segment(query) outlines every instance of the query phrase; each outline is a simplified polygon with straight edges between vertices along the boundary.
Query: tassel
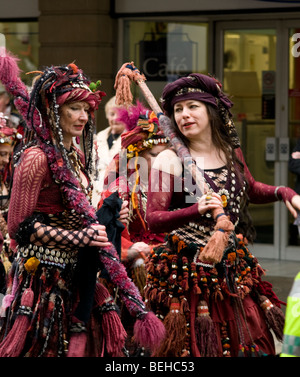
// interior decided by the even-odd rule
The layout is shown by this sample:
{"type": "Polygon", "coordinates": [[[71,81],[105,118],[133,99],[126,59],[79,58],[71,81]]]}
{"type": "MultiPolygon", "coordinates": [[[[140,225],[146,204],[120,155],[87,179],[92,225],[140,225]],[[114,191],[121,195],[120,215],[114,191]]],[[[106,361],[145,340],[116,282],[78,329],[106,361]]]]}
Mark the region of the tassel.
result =
{"type": "Polygon", "coordinates": [[[133,273],[134,277],[133,279],[135,284],[138,288],[141,294],[143,294],[146,283],[147,272],[145,267],[144,260],[143,258],[140,258],[136,260],[133,267],[133,273]]]}
{"type": "Polygon", "coordinates": [[[202,300],[199,304],[197,308],[197,316],[195,320],[195,330],[197,345],[200,353],[202,357],[217,357],[217,339],[214,324],[210,316],[209,310],[206,301],[202,300]]]}
{"type": "Polygon", "coordinates": [[[141,346],[152,351],[159,346],[161,342],[165,337],[166,333],[165,328],[161,320],[159,320],[153,312],[144,312],[139,316],[137,316],[137,319],[134,325],[134,337],[135,341],[141,346]]]}
{"type": "Polygon", "coordinates": [[[18,79],[20,70],[17,63],[21,59],[19,59],[10,52],[3,47],[0,47],[0,81],[5,85],[11,81],[17,81],[18,79]]]}
{"type": "Polygon", "coordinates": [[[97,283],[95,293],[95,299],[96,303],[99,307],[100,311],[102,315],[102,328],[105,340],[106,349],[109,355],[113,357],[120,356],[122,349],[125,345],[125,341],[127,334],[122,324],[119,316],[116,311],[117,308],[112,297],[107,289],[104,285],[97,283]]]}
{"type": "Polygon", "coordinates": [[[256,344],[254,344],[250,346],[250,350],[249,355],[251,357],[260,357],[265,356],[267,355],[263,353],[256,344]]]}
{"type": "Polygon", "coordinates": [[[17,317],[12,328],[11,329],[0,345],[0,357],[18,357],[22,351],[25,343],[27,332],[29,328],[30,322],[30,317],[32,313],[32,309],[34,298],[34,294],[31,288],[27,288],[22,295],[21,304],[17,313],[17,317]]]}
{"type": "Polygon", "coordinates": [[[164,324],[166,331],[166,336],[160,347],[156,350],[152,356],[157,357],[180,357],[184,348],[186,338],[187,328],[186,320],[184,314],[180,310],[180,304],[178,298],[173,298],[171,302],[170,309],[164,320],[164,324]]]}
{"type": "Polygon", "coordinates": [[[213,217],[217,221],[214,229],[215,231],[202,251],[199,256],[200,261],[204,262],[213,263],[219,263],[222,259],[224,251],[228,244],[229,234],[234,230],[234,226],[227,216],[224,213],[222,208],[218,208],[214,210],[213,217]]]}
{"type": "Polygon", "coordinates": [[[133,97],[130,88],[131,81],[136,81],[140,79],[142,80],[146,80],[145,76],[138,71],[134,66],[133,62],[129,63],[124,63],[118,72],[116,76],[114,87],[116,91],[116,105],[131,105],[133,97]]]}
{"type": "Polygon", "coordinates": [[[18,285],[18,274],[13,265],[13,267],[9,275],[9,277],[13,276],[13,282],[10,294],[6,294],[3,299],[2,304],[0,311],[0,315],[1,317],[5,317],[7,308],[9,308],[13,301],[15,297],[16,292],[18,285]]]}
{"type": "Polygon", "coordinates": [[[272,304],[270,300],[265,296],[260,296],[260,305],[264,312],[266,319],[267,323],[269,326],[273,331],[278,341],[282,342],[283,340],[283,334],[285,319],[284,315],[281,309],[278,307],[272,304]]]}
{"type": "Polygon", "coordinates": [[[68,351],[67,356],[68,357],[84,357],[87,340],[87,335],[86,333],[82,328],[79,333],[73,333],[70,338],[68,351]]]}
{"type": "Polygon", "coordinates": [[[238,357],[248,357],[248,352],[249,350],[247,346],[243,344],[240,344],[239,346],[238,357]]]}

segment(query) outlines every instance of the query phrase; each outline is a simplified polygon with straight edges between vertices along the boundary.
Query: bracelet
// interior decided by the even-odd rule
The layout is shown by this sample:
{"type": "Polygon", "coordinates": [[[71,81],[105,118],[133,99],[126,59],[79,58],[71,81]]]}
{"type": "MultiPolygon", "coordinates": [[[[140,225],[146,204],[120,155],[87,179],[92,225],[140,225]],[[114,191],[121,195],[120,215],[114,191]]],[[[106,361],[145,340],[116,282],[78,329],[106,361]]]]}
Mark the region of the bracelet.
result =
{"type": "Polygon", "coordinates": [[[280,200],[277,194],[278,189],[280,188],[284,188],[286,186],[277,186],[275,189],[274,194],[277,200],[280,200]]]}

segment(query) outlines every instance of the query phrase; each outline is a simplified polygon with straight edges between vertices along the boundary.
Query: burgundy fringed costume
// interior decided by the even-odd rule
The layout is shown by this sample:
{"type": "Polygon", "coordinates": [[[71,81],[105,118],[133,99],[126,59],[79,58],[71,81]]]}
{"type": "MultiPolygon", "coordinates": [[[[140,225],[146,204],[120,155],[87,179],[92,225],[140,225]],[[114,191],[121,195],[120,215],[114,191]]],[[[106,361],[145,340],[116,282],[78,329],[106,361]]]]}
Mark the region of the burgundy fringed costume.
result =
{"type": "MultiPolygon", "coordinates": [[[[167,145],[168,140],[162,133],[158,126],[158,121],[155,114],[138,102],[136,106],[132,106],[128,108],[118,109],[118,119],[124,123],[127,131],[121,135],[122,140],[121,145],[121,152],[115,156],[106,170],[104,180],[104,186],[105,190],[102,193],[101,199],[98,205],[100,207],[104,199],[113,192],[118,192],[123,201],[128,201],[129,211],[128,225],[122,234],[122,242],[121,259],[126,263],[128,250],[135,242],[144,242],[150,245],[158,244],[163,242],[165,237],[163,233],[154,233],[149,230],[146,220],[146,209],[147,203],[148,181],[143,183],[139,174],[140,169],[147,169],[146,165],[140,165],[139,158],[142,151],[151,150],[152,146],[159,145],[167,145]]],[[[144,289],[144,285],[140,288],[144,289]]]]}
{"type": "Polygon", "coordinates": [[[120,320],[115,303],[106,288],[96,280],[98,271],[104,269],[110,282],[118,288],[119,295],[130,313],[136,320],[134,327],[135,342],[140,345],[150,349],[158,345],[164,336],[164,328],[154,314],[147,311],[138,290],[128,277],[115,249],[112,245],[103,248],[91,247],[90,243],[97,232],[91,225],[98,222],[95,211],[90,202],[91,186],[86,187],[81,184],[79,171],[83,172],[89,182],[94,125],[92,112],[97,109],[104,93],[90,87],[90,82],[79,68],[74,64],[47,67],[34,82],[30,98],[25,85],[20,80],[16,59],[8,52],[0,55],[0,79],[15,99],[16,106],[26,121],[28,127],[24,141],[25,145],[15,156],[16,166],[8,219],[8,228],[16,255],[10,272],[8,288],[2,304],[2,312],[7,316],[1,330],[0,357],[14,357],[23,356],[32,357],[124,356],[124,343],[127,335],[120,320]],[[68,152],[64,146],[58,108],[67,101],[72,102],[84,101],[90,105],[89,116],[82,135],[83,153],[73,146],[68,152]]]}
{"type": "Polygon", "coordinates": [[[223,137],[230,144],[232,152],[229,164],[218,169],[204,170],[204,181],[210,192],[214,191],[221,196],[225,214],[231,222],[235,230],[230,232],[228,243],[219,262],[203,261],[200,255],[215,233],[224,231],[214,229],[216,222],[210,213],[199,215],[195,186],[188,186],[195,183],[183,168],[179,159],[179,164],[182,168],[182,173],[166,171],[163,167],[166,160],[177,157],[175,152],[165,151],[158,156],[151,173],[150,190],[148,194],[147,219],[151,232],[169,232],[167,243],[153,249],[147,264],[148,274],[145,296],[147,304],[165,324],[167,334],[166,339],[158,349],[154,352],[154,356],[173,356],[216,357],[274,355],[275,350],[271,327],[278,339],[282,341],[284,317],[280,307],[281,303],[272,290],[272,286],[261,278],[264,273],[255,256],[249,251],[244,217],[248,199],[253,204],[267,203],[279,200],[288,201],[296,194],[293,190],[285,187],[274,187],[255,181],[247,168],[229,112],[230,102],[220,90],[220,84],[213,78],[199,74],[192,74],[187,77],[179,79],[166,87],[162,97],[164,110],[171,116],[174,102],[189,99],[195,99],[219,109],[224,126],[223,137]]]}
{"type": "MultiPolygon", "coordinates": [[[[148,176],[151,168],[140,162],[140,156],[143,151],[151,151],[153,146],[159,145],[168,146],[168,138],[165,138],[158,126],[158,121],[155,114],[138,102],[137,105],[122,109],[118,109],[118,119],[125,123],[126,128],[126,132],[121,135],[122,140],[121,143],[122,148],[119,154],[117,154],[111,162],[106,171],[104,181],[104,190],[101,195],[101,199],[98,206],[101,207],[105,199],[113,192],[117,192],[123,201],[128,201],[129,212],[128,223],[121,235],[121,259],[127,271],[143,297],[147,272],[145,268],[145,263],[146,255],[143,253],[139,253],[134,257],[128,257],[128,250],[136,243],[143,242],[151,247],[163,243],[165,238],[165,234],[151,232],[148,227],[146,220],[146,213],[148,186],[148,176]],[[139,176],[143,168],[143,177],[139,176]]],[[[137,349],[134,343],[129,335],[126,345],[131,355],[140,356],[146,355],[142,349],[137,349]]],[[[128,314],[127,310],[122,310],[122,315],[128,335],[132,334],[133,326],[132,320],[128,314]]]]}

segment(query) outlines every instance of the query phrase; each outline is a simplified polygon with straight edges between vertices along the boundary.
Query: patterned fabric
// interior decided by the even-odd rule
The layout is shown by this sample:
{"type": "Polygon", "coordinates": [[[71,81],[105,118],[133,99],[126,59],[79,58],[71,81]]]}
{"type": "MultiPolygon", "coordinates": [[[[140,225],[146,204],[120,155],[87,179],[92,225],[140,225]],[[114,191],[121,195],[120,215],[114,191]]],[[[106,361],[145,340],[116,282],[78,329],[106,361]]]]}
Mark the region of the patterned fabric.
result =
{"type": "MultiPolygon", "coordinates": [[[[167,352],[161,347],[154,356],[185,356],[187,351],[194,356],[237,356],[241,352],[245,356],[248,349],[258,355],[258,349],[267,354],[275,354],[274,343],[263,312],[260,307],[260,298],[263,293],[279,308],[281,303],[276,296],[267,282],[262,281],[261,277],[263,272],[256,259],[248,249],[247,241],[242,235],[231,234],[221,262],[216,265],[202,262],[197,258],[214,233],[215,221],[207,214],[199,215],[196,200],[192,201],[193,193],[186,185],[185,178],[154,169],[151,179],[154,189],[148,193],[147,221],[152,231],[158,230],[170,233],[166,243],[153,249],[147,265],[148,274],[145,295],[148,306],[166,323],[170,320],[172,301],[178,300],[179,312],[183,314],[189,330],[184,341],[177,350],[171,347],[167,352]],[[201,308],[205,302],[208,307],[207,312],[214,324],[214,334],[211,339],[218,339],[209,343],[208,333],[203,339],[197,337],[198,331],[196,323],[201,323],[201,308]],[[171,189],[177,186],[177,190],[171,189]]],[[[232,223],[238,226],[244,204],[247,181],[250,200],[258,203],[277,200],[275,193],[276,187],[256,182],[244,164],[245,180],[243,179],[238,166],[233,165],[229,170],[225,168],[204,172],[205,181],[213,191],[224,197],[224,213],[229,216],[232,223]]],[[[296,193],[285,187],[280,193],[282,199],[289,200],[296,193]]],[[[241,151],[237,150],[238,158],[244,162],[241,151]]]]}

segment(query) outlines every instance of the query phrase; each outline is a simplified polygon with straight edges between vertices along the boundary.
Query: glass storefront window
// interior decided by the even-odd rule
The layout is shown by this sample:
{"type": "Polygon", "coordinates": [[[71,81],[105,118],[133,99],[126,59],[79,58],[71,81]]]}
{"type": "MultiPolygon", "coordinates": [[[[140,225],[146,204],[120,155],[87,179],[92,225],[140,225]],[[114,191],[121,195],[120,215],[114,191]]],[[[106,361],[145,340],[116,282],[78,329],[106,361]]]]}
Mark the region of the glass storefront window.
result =
{"type": "MultiPolygon", "coordinates": [[[[289,127],[290,149],[291,154],[300,136],[300,56],[299,52],[300,50],[299,43],[300,29],[293,28],[289,30],[289,73],[288,102],[288,121],[289,127]],[[294,35],[298,38],[293,38],[294,35]]],[[[289,213],[289,245],[300,245],[300,239],[297,226],[293,225],[294,219],[289,213]]],[[[289,172],[288,177],[288,186],[296,190],[296,174],[289,172]]]]}
{"type": "Polygon", "coordinates": [[[20,59],[19,66],[22,71],[21,78],[25,84],[30,84],[32,80],[32,75],[26,75],[26,73],[38,69],[38,53],[39,49],[38,32],[38,21],[35,22],[0,22],[0,33],[5,36],[3,37],[6,48],[10,51],[20,59]]]}
{"type": "MultiPolygon", "coordinates": [[[[124,61],[134,61],[135,66],[144,73],[147,79],[147,84],[154,95],[158,99],[161,95],[163,88],[167,82],[173,81],[179,77],[193,72],[208,73],[208,45],[207,41],[208,35],[208,24],[204,23],[180,22],[161,22],[139,21],[125,21],[124,26],[124,51],[123,53],[124,61]]],[[[137,90],[133,85],[132,90],[134,95],[139,95],[137,90]]]]}
{"type": "MultiPolygon", "coordinates": [[[[248,166],[255,180],[274,185],[275,161],[266,155],[266,140],[275,136],[275,94],[276,72],[276,29],[249,29],[235,30],[225,30],[224,37],[224,89],[232,98],[234,104],[233,111],[234,119],[240,138],[244,155],[248,166]]],[[[273,221],[274,217],[274,204],[255,205],[251,204],[249,208],[257,234],[256,242],[272,244],[274,237],[273,221]]]]}

